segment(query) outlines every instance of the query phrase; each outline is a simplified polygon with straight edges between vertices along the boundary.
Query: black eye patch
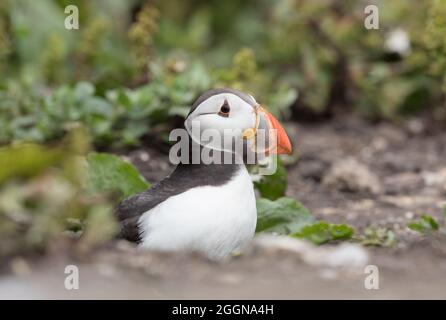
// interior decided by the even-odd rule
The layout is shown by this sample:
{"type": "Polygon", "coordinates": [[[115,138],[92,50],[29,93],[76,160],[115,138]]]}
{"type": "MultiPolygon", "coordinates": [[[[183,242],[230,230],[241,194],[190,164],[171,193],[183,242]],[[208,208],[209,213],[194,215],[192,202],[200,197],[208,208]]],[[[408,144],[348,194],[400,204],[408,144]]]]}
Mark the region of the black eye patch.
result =
{"type": "Polygon", "coordinates": [[[219,113],[218,114],[223,117],[228,117],[230,112],[230,107],[227,101],[226,99],[220,109],[219,113]]]}

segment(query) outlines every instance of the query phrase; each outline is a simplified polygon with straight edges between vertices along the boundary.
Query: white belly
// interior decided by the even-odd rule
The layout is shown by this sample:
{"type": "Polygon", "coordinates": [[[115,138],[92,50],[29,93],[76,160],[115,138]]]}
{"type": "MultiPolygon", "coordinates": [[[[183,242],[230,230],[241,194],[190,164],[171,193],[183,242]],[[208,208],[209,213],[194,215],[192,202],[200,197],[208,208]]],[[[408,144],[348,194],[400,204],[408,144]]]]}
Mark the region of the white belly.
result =
{"type": "Polygon", "coordinates": [[[245,167],[243,165],[230,182],[220,186],[205,186],[192,189],[168,199],[142,215],[139,221],[139,226],[142,233],[141,247],[159,250],[195,250],[203,252],[211,258],[218,259],[223,257],[247,243],[254,235],[257,219],[255,195],[251,179],[245,167]]]}

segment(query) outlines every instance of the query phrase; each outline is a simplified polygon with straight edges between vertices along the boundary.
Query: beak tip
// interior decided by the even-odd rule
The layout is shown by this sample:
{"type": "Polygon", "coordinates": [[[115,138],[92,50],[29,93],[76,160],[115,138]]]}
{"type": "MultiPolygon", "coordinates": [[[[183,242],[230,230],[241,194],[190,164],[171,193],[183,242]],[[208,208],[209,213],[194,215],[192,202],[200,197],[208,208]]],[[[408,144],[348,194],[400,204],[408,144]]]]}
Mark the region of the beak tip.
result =
{"type": "Polygon", "coordinates": [[[269,125],[270,129],[274,129],[276,133],[276,139],[275,137],[276,145],[274,149],[273,149],[272,153],[281,154],[292,154],[292,146],[289,138],[285,130],[277,119],[270,113],[263,108],[263,111],[269,125]]]}
{"type": "Polygon", "coordinates": [[[276,153],[281,154],[292,154],[293,151],[292,148],[290,141],[289,142],[288,138],[286,142],[279,143],[277,150],[278,152],[276,153]]]}

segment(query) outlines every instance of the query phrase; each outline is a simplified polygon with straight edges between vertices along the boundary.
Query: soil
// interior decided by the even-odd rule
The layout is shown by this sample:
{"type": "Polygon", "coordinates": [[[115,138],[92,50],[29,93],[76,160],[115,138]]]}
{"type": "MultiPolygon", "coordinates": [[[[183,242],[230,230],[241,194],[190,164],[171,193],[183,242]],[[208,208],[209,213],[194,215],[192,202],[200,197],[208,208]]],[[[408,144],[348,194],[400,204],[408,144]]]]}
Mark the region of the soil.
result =
{"type": "MultiPolygon", "coordinates": [[[[446,201],[446,133],[431,128],[420,120],[408,121],[398,125],[386,123],[374,124],[354,117],[344,118],[327,122],[308,124],[288,124],[287,129],[300,156],[298,161],[289,160],[287,196],[296,198],[309,208],[317,218],[336,223],[347,223],[353,225],[360,235],[367,227],[380,227],[393,232],[397,241],[388,246],[358,247],[368,256],[367,263],[379,267],[379,290],[366,290],[363,283],[367,275],[362,264],[351,268],[330,265],[328,257],[325,262],[314,264],[293,248],[256,245],[229,260],[216,263],[196,254],[180,253],[172,254],[136,251],[132,245],[119,241],[81,259],[69,257],[60,252],[39,260],[16,259],[11,264],[12,271],[0,277],[0,298],[77,298],[196,299],[201,298],[252,299],[351,298],[355,299],[446,298],[446,235],[421,235],[407,228],[407,224],[425,212],[443,221],[442,214],[446,201]],[[67,264],[77,264],[80,274],[80,290],[66,290],[63,285],[65,277],[64,269],[67,264]]],[[[172,170],[166,154],[145,146],[122,155],[135,164],[148,181],[157,182],[172,170]]],[[[322,246],[326,256],[340,248],[340,244],[322,246]]],[[[320,248],[311,248],[315,253],[320,248]]]]}

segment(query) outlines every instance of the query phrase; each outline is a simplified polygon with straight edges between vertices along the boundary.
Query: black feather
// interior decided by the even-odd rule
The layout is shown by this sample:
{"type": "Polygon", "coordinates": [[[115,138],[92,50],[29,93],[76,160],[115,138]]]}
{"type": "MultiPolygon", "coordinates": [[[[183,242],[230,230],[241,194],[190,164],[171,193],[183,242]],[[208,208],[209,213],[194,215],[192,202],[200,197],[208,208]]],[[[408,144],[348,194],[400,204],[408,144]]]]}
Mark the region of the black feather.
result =
{"type": "Polygon", "coordinates": [[[163,180],[156,184],[151,188],[140,193],[123,200],[115,210],[115,215],[120,223],[120,237],[133,241],[139,242],[140,238],[138,223],[140,216],[147,211],[153,208],[170,197],[177,195],[195,187],[204,186],[217,186],[222,185],[229,181],[237,171],[240,165],[234,164],[179,164],[171,174],[163,180]]]}

